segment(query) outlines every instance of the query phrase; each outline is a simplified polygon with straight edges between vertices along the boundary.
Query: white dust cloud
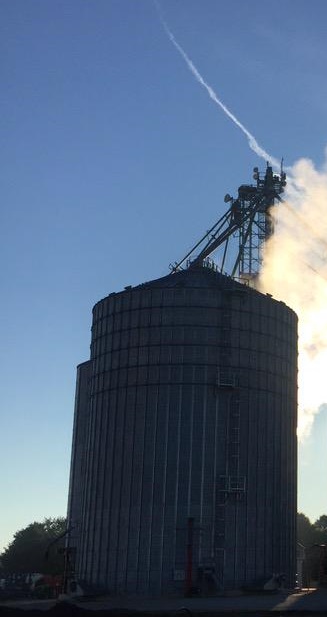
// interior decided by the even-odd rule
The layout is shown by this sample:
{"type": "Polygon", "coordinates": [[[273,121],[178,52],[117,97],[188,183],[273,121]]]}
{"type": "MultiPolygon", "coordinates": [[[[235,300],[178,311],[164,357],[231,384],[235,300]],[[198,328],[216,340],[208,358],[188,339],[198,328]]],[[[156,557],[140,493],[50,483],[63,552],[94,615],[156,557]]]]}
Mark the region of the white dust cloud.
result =
{"type": "Polygon", "coordinates": [[[327,403],[327,175],[327,161],[321,171],[315,169],[314,164],[309,159],[300,159],[288,172],[288,187],[284,203],[274,206],[272,213],[276,220],[274,234],[265,247],[263,267],[260,276],[260,289],[283,301],[297,313],[299,320],[299,373],[298,377],[299,401],[298,436],[302,441],[310,432],[314,417],[321,405],[327,403]]]}

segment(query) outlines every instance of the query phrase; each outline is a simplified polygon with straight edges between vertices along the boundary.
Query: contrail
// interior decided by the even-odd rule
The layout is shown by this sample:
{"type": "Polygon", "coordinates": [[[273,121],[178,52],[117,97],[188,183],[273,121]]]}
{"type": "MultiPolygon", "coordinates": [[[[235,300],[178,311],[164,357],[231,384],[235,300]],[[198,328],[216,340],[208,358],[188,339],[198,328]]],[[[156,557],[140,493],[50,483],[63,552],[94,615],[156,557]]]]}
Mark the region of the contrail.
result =
{"type": "Polygon", "coordinates": [[[219,98],[211,86],[206,82],[184,50],[175,38],[162,15],[160,6],[156,0],[154,0],[162,26],[170,40],[182,57],[191,72],[195,78],[206,90],[210,97],[245,135],[247,137],[249,146],[258,156],[271,163],[274,167],[278,168],[280,165],[279,161],[269,154],[260,146],[255,138],[248,130],[228,108],[219,98]]]}

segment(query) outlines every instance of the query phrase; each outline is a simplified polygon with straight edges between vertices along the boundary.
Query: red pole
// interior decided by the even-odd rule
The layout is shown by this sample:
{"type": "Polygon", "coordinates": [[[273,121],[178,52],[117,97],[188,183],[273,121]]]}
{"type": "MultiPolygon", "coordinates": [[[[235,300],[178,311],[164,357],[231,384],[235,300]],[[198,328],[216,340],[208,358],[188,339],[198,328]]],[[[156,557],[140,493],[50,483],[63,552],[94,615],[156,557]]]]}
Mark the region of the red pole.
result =
{"type": "Polygon", "coordinates": [[[192,585],[192,575],[193,553],[193,538],[194,518],[189,517],[187,527],[188,532],[187,535],[187,552],[186,575],[186,589],[185,594],[189,596],[191,591],[192,585]]]}

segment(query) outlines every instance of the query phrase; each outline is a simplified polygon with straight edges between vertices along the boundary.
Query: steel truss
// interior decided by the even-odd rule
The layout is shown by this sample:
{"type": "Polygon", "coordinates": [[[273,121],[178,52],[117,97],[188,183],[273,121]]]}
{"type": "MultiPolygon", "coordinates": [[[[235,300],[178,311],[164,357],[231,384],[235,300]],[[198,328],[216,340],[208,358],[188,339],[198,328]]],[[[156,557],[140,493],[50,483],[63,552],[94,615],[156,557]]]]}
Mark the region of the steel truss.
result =
{"type": "Polygon", "coordinates": [[[256,185],[241,185],[238,190],[238,196],[236,200],[227,194],[224,201],[231,204],[228,210],[180,261],[170,266],[172,273],[185,268],[193,268],[208,264],[209,257],[220,247],[221,251],[220,265],[214,264],[215,268],[222,272],[225,271],[229,247],[229,242],[232,237],[238,237],[238,249],[236,257],[233,257],[230,273],[232,277],[238,277],[250,280],[258,274],[262,260],[263,243],[273,234],[273,223],[270,210],[274,203],[282,201],[280,196],[284,191],[286,183],[286,175],[281,165],[280,175],[273,173],[272,167],[267,163],[265,174],[260,174],[258,168],[255,166],[253,177],[256,181],[256,185]]]}

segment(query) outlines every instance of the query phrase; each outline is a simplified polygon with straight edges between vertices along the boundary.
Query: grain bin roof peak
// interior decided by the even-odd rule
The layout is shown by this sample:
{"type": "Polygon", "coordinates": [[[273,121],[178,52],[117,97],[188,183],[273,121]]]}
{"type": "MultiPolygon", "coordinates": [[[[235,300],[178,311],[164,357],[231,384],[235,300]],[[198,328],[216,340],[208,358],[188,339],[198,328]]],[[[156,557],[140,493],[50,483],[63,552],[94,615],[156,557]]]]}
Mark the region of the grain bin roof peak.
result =
{"type": "Polygon", "coordinates": [[[140,284],[136,287],[137,289],[144,288],[152,288],[156,287],[160,288],[191,287],[201,287],[206,288],[211,287],[228,289],[245,292],[249,289],[247,286],[236,281],[230,277],[210,268],[199,266],[201,267],[187,269],[170,274],[164,277],[140,284]]]}

